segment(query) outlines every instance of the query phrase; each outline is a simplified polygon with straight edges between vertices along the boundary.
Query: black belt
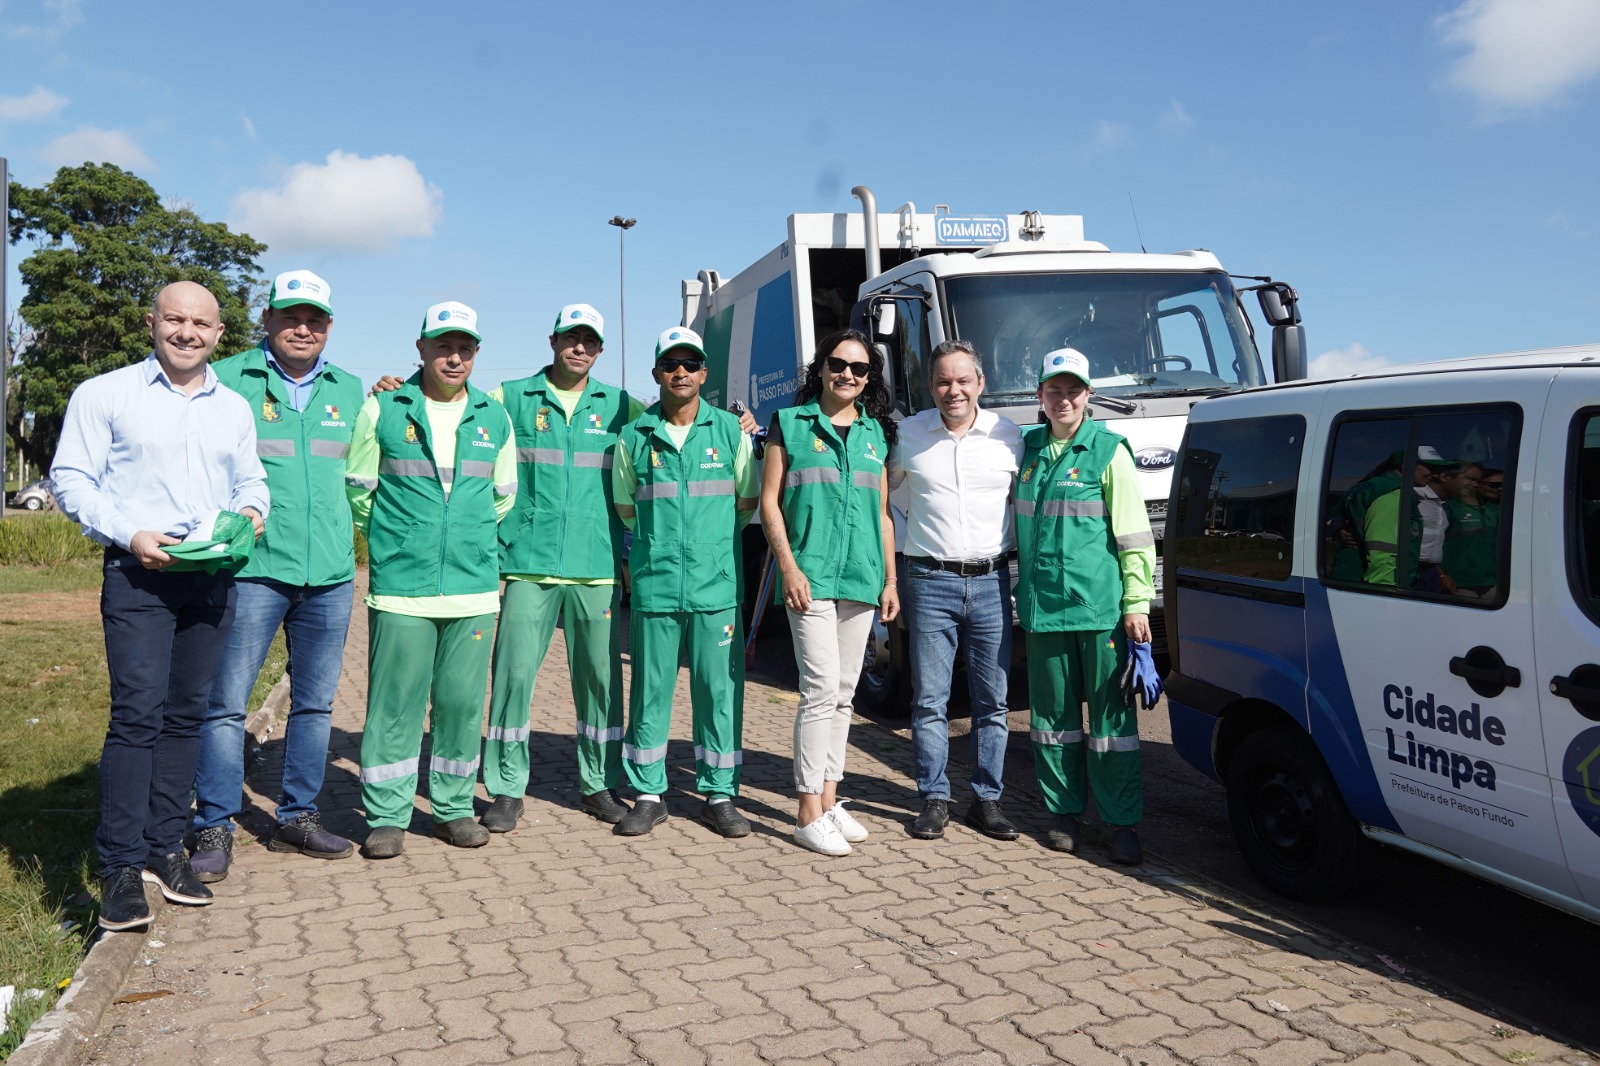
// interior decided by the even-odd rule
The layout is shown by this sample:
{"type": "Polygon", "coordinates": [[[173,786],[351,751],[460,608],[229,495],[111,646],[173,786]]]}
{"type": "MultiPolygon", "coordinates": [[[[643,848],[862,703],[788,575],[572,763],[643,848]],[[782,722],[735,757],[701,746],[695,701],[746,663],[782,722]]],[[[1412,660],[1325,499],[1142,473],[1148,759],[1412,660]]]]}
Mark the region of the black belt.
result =
{"type": "Polygon", "coordinates": [[[1005,565],[1010,557],[1010,553],[1004,553],[994,558],[974,561],[942,560],[929,557],[907,556],[908,562],[916,563],[925,567],[944,571],[967,577],[985,576],[1005,565]]]}

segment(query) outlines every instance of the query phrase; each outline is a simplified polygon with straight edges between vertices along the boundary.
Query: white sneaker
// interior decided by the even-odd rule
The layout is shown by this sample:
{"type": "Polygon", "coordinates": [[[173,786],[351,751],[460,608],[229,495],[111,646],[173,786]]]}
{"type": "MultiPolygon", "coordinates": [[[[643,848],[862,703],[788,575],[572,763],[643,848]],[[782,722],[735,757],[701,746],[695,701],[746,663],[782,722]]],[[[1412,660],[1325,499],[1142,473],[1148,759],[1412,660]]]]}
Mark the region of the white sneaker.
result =
{"type": "Polygon", "coordinates": [[[831,817],[841,836],[849,843],[854,844],[864,842],[868,837],[868,831],[843,807],[847,800],[839,800],[824,816],[831,817]]]}
{"type": "Polygon", "coordinates": [[[796,828],[793,833],[794,842],[808,849],[828,856],[841,856],[849,854],[852,850],[851,846],[841,834],[833,819],[825,814],[806,826],[796,828]]]}

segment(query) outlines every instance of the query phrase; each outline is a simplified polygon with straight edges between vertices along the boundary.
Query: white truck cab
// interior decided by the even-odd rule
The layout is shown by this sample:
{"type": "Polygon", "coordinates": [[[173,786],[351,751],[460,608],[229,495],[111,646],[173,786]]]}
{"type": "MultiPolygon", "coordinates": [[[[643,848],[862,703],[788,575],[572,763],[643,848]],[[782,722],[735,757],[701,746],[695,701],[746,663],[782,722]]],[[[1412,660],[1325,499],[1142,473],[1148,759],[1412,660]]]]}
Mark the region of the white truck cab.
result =
{"type": "Polygon", "coordinates": [[[1372,840],[1424,855],[1600,923],[1600,345],[1406,366],[1338,380],[1291,383],[1198,402],[1190,416],[1173,481],[1166,532],[1166,603],[1172,667],[1167,686],[1173,743],[1187,761],[1226,784],[1230,820],[1243,855],[1269,888],[1303,899],[1333,898],[1361,874],[1372,840]]]}

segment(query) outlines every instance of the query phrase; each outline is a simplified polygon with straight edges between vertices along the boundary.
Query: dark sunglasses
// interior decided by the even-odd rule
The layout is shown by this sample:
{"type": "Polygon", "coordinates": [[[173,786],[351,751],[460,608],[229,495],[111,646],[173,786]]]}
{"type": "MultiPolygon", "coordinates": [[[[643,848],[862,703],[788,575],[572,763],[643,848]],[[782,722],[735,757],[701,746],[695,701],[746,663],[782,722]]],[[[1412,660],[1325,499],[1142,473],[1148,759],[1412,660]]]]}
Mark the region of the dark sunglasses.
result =
{"type": "Polygon", "coordinates": [[[1497,491],[1503,490],[1503,482],[1482,481],[1484,482],[1480,482],[1480,487],[1497,491]]]}
{"type": "Polygon", "coordinates": [[[871,369],[871,362],[848,362],[842,359],[829,356],[827,360],[827,369],[834,374],[842,374],[849,370],[857,379],[864,379],[869,376],[871,369]]]}
{"type": "Polygon", "coordinates": [[[699,358],[685,357],[665,357],[657,361],[656,368],[664,373],[671,373],[680,368],[692,374],[697,373],[704,368],[704,360],[699,358]]]}

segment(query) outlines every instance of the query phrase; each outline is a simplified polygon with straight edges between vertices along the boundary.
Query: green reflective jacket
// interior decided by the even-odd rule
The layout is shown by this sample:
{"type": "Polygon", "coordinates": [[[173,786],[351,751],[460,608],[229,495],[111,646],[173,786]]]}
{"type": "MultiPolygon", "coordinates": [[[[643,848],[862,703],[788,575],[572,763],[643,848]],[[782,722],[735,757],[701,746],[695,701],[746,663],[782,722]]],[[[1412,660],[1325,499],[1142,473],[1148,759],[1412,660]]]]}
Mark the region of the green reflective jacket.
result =
{"type": "Polygon", "coordinates": [[[810,584],[812,597],[819,599],[844,599],[877,605],[886,578],[881,533],[881,485],[888,449],[881,424],[861,411],[844,441],[816,402],[777,412],[778,443],[786,450],[788,466],[782,498],[782,508],[790,546],[796,562],[810,584]]]}

